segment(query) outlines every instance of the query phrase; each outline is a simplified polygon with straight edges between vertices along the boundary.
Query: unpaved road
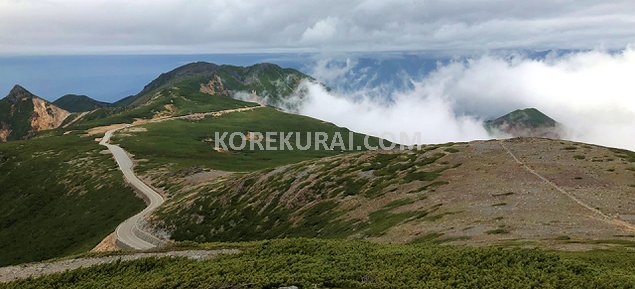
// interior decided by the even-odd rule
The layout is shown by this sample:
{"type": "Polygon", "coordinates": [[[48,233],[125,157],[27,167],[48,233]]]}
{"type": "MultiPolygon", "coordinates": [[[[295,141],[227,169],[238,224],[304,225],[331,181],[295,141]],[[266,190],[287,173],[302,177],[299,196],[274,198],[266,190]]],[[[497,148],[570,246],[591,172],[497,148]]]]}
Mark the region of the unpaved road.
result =
{"type": "MultiPolygon", "coordinates": [[[[139,179],[133,169],[133,162],[127,152],[117,145],[109,143],[112,136],[116,131],[135,126],[129,124],[122,127],[115,128],[107,131],[99,144],[107,147],[114,157],[127,182],[135,188],[143,197],[148,205],[144,210],[126,220],[117,227],[115,231],[116,244],[133,249],[140,250],[147,250],[162,245],[163,241],[146,231],[142,229],[141,224],[147,216],[164,202],[164,198],[159,193],[139,179]]],[[[262,107],[263,106],[254,106],[220,111],[187,115],[150,120],[150,122],[160,122],[169,120],[195,118],[201,118],[207,116],[220,116],[229,113],[247,111],[262,107]]]]}
{"type": "Polygon", "coordinates": [[[615,217],[612,217],[578,199],[576,196],[568,192],[543,176],[538,173],[533,169],[519,159],[517,157],[504,143],[504,139],[499,142],[502,147],[515,161],[517,163],[523,166],[526,170],[540,179],[559,192],[563,194],[569,198],[592,213],[594,217],[602,221],[616,226],[621,227],[627,230],[635,232],[635,225],[622,220],[615,217]]]}
{"type": "Polygon", "coordinates": [[[100,257],[92,257],[80,258],[48,262],[34,263],[11,266],[0,268],[0,283],[13,281],[33,277],[33,278],[56,273],[103,264],[111,263],[117,261],[127,261],[153,257],[183,257],[198,260],[206,260],[220,255],[241,253],[236,249],[220,249],[218,250],[197,250],[177,251],[157,253],[138,253],[126,255],[120,255],[100,257]]]}

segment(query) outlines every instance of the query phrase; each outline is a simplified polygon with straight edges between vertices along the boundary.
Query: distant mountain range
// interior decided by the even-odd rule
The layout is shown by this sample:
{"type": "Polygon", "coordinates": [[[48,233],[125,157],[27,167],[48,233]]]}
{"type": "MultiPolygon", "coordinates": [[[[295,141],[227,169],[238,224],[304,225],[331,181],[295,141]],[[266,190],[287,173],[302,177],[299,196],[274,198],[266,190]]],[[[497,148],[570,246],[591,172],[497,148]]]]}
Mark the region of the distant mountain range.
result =
{"type": "Polygon", "coordinates": [[[314,80],[311,77],[293,69],[283,68],[277,65],[265,63],[245,67],[226,65],[220,65],[204,62],[195,62],[177,68],[161,75],[143,88],[138,94],[126,97],[114,103],[101,102],[84,95],[67,94],[52,103],[34,95],[17,84],[5,98],[0,101],[0,141],[26,139],[32,137],[38,131],[58,128],[63,125],[84,125],[84,127],[134,121],[140,118],[150,118],[214,110],[224,99],[234,98],[276,106],[282,103],[283,99],[294,93],[303,79],[314,80]],[[211,99],[212,95],[220,98],[211,99]]]}
{"type": "Polygon", "coordinates": [[[492,135],[507,135],[515,137],[540,137],[558,139],[562,137],[562,126],[556,121],[535,108],[529,108],[525,109],[519,109],[493,120],[486,121],[485,126],[492,135]]]}
{"type": "MultiPolygon", "coordinates": [[[[179,115],[200,112],[213,111],[215,107],[222,106],[231,98],[275,106],[282,106],[291,94],[295,94],[301,81],[315,79],[294,69],[284,68],[274,64],[264,63],[245,67],[199,62],[195,62],[177,68],[161,75],[145,86],[138,94],[126,97],[114,103],[101,102],[84,95],[66,94],[52,103],[34,95],[17,84],[5,99],[0,101],[0,141],[24,139],[31,137],[38,131],[72,125],[82,128],[119,123],[128,123],[136,120],[179,115]]],[[[529,108],[514,111],[496,119],[485,122],[486,129],[494,136],[561,138],[561,124],[534,108],[529,108]]]]}
{"type": "Polygon", "coordinates": [[[83,95],[67,94],[54,101],[53,104],[57,106],[70,112],[84,112],[94,110],[100,108],[110,107],[114,104],[98,101],[87,96],[83,95]]]}

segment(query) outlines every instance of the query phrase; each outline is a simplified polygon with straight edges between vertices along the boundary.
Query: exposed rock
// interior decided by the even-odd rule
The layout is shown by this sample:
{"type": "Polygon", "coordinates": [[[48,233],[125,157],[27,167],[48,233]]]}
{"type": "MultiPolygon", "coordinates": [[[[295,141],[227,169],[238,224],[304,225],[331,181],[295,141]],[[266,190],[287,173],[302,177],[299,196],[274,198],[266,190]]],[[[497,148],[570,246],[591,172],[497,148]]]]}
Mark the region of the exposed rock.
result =
{"type": "Polygon", "coordinates": [[[69,112],[62,109],[48,102],[37,97],[32,97],[34,111],[31,120],[31,127],[33,131],[41,131],[45,130],[52,129],[59,127],[63,122],[70,114],[69,112]]]}
{"type": "Polygon", "coordinates": [[[33,136],[36,132],[60,127],[65,120],[72,114],[64,110],[45,100],[34,95],[21,86],[16,85],[4,99],[0,100],[0,141],[26,139],[33,136]]]}
{"type": "Polygon", "coordinates": [[[11,130],[6,128],[2,128],[1,130],[0,128],[0,142],[6,142],[11,132],[11,130]]]}
{"type": "Polygon", "coordinates": [[[116,251],[120,250],[116,243],[114,233],[112,233],[105,238],[95,247],[90,251],[92,252],[107,252],[116,251]]]}
{"type": "Polygon", "coordinates": [[[19,85],[15,85],[9,93],[5,99],[11,103],[14,104],[24,101],[34,96],[34,95],[30,93],[30,92],[23,87],[19,85]]]}
{"type": "Polygon", "coordinates": [[[200,86],[200,92],[214,96],[224,96],[229,97],[230,95],[228,90],[226,90],[224,86],[221,78],[217,75],[216,75],[207,83],[201,83],[200,86]]]}

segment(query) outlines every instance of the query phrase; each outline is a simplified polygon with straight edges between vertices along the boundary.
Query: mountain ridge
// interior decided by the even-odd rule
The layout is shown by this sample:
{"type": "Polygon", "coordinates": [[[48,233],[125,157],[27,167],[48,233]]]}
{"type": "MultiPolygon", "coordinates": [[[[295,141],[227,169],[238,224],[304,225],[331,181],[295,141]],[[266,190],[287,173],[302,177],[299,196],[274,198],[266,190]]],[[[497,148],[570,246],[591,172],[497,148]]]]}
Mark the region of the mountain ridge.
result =
{"type": "Polygon", "coordinates": [[[70,112],[83,112],[90,111],[95,109],[113,106],[113,104],[96,100],[88,96],[84,95],[71,94],[67,94],[62,96],[56,100],[52,102],[55,105],[70,112]]]}
{"type": "Polygon", "coordinates": [[[57,128],[71,115],[71,113],[32,93],[25,88],[16,84],[11,90],[7,96],[0,101],[0,142],[11,140],[27,139],[31,137],[36,133],[40,131],[57,128]]]}
{"type": "Polygon", "coordinates": [[[92,126],[101,126],[119,123],[129,123],[139,119],[149,119],[212,111],[253,105],[257,103],[276,106],[282,104],[288,97],[296,92],[301,82],[306,79],[313,80],[313,78],[294,69],[281,67],[277,65],[268,63],[261,63],[245,67],[228,65],[221,65],[205,62],[194,62],[176,68],[168,72],[161,74],[144,87],[138,94],[126,97],[114,103],[112,107],[100,108],[90,112],[72,126],[76,128],[86,128],[92,126]]]}
{"type": "Polygon", "coordinates": [[[144,105],[150,100],[155,92],[159,90],[187,79],[198,78],[201,84],[207,84],[210,82],[219,82],[225,91],[224,96],[231,96],[235,93],[241,91],[276,100],[293,92],[302,79],[313,79],[313,78],[294,69],[288,68],[283,68],[275,64],[267,63],[260,63],[249,66],[220,65],[203,61],[199,61],[183,65],[160,75],[149,83],[136,95],[122,99],[116,103],[120,106],[127,107],[136,107],[144,105]],[[276,83],[282,83],[281,87],[276,83]]]}

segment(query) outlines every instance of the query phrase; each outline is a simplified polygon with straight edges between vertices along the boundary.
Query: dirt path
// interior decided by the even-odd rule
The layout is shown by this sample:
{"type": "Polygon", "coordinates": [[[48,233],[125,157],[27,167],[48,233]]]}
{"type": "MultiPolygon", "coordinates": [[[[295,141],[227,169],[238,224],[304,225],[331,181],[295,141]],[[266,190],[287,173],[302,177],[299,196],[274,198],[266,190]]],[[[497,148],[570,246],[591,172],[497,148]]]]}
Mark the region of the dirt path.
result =
{"type": "Polygon", "coordinates": [[[618,226],[631,231],[635,231],[635,225],[614,217],[612,217],[593,207],[587,204],[573,195],[538,173],[523,162],[515,155],[505,145],[503,139],[499,142],[502,147],[515,161],[517,163],[521,165],[528,171],[549,185],[575,202],[589,211],[593,213],[593,216],[602,221],[608,223],[612,225],[618,226]]]}
{"type": "MultiPolygon", "coordinates": [[[[181,119],[200,119],[204,118],[208,116],[218,117],[229,113],[242,112],[249,111],[260,108],[265,107],[264,105],[258,105],[260,106],[245,107],[233,109],[229,109],[220,111],[201,113],[195,113],[187,115],[179,116],[162,117],[158,118],[151,119],[147,121],[153,123],[166,121],[170,120],[181,119]]],[[[145,124],[147,122],[141,122],[133,125],[133,126],[145,124]]]]}
{"type": "Polygon", "coordinates": [[[127,261],[153,257],[183,257],[196,260],[205,260],[213,258],[220,255],[231,254],[238,254],[241,250],[233,249],[221,249],[217,250],[199,250],[177,251],[157,253],[139,253],[127,255],[122,255],[99,257],[90,257],[48,262],[24,264],[0,268],[0,283],[9,282],[21,279],[25,279],[31,277],[36,277],[82,268],[111,263],[117,261],[127,261]]]}
{"type": "Polygon", "coordinates": [[[90,113],[90,111],[88,112],[83,112],[77,116],[72,120],[68,123],[63,126],[62,127],[62,128],[66,128],[70,126],[75,123],[81,119],[89,113],[90,113]]]}

